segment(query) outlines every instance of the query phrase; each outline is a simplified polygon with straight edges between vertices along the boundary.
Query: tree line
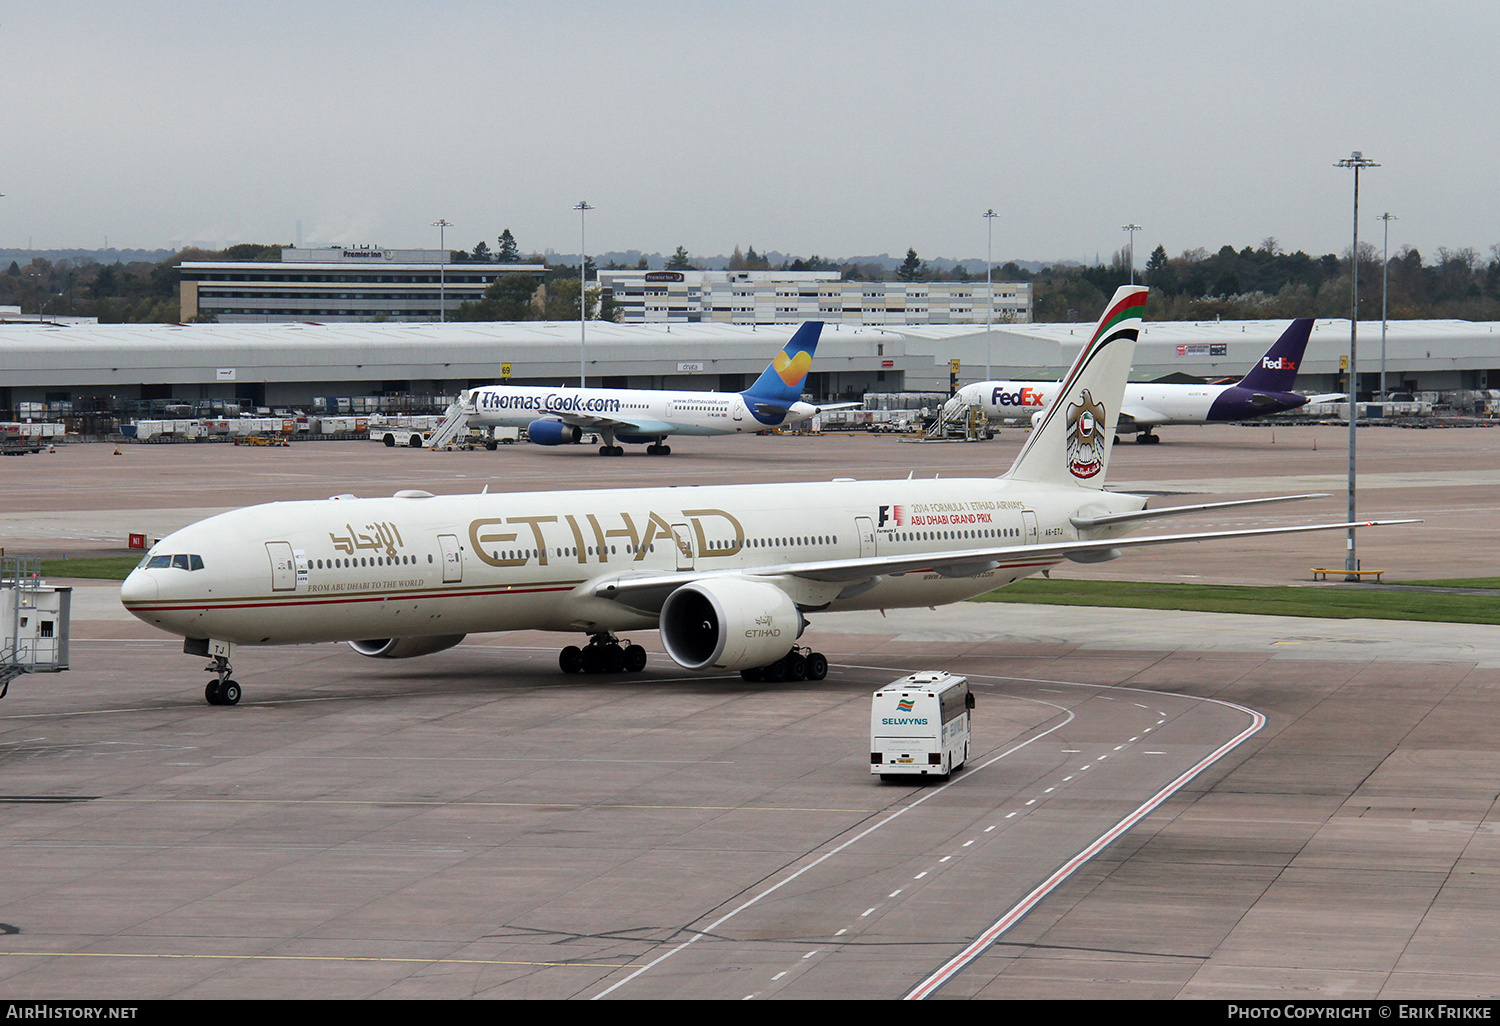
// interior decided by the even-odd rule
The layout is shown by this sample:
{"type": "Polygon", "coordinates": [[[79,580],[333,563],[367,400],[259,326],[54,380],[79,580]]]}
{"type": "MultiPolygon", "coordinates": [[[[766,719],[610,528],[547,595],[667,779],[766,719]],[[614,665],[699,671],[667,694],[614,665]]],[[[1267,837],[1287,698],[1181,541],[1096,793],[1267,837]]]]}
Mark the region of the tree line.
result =
{"type": "MultiPolygon", "coordinates": [[[[1186,250],[1174,258],[1158,244],[1135,279],[1152,288],[1145,315],[1154,320],[1240,319],[1349,316],[1353,267],[1350,252],[1313,257],[1302,251],[1287,253],[1272,236],[1255,247],[1186,250]]],[[[280,259],[283,245],[246,243],[215,251],[187,247],[166,260],[101,263],[85,257],[50,260],[38,256],[23,266],[14,261],[0,273],[0,305],[19,305],[24,316],[93,316],[102,323],[169,322],[180,319],[179,267],[184,261],[280,259]]],[[[1487,260],[1471,248],[1439,248],[1433,260],[1405,245],[1382,267],[1381,252],[1364,242],[1359,251],[1360,317],[1368,320],[1380,317],[1383,277],[1388,277],[1389,316],[1394,319],[1500,320],[1500,245],[1492,246],[1487,260]]],[[[523,255],[510,229],[504,230],[493,249],[483,240],[469,250],[451,250],[452,262],[497,264],[497,275],[481,300],[463,304],[455,318],[473,320],[573,319],[579,315],[578,265],[549,262],[538,254],[523,255]],[[498,273],[499,266],[512,263],[544,264],[541,280],[531,273],[498,273]]],[[[994,281],[1031,282],[1036,322],[1095,320],[1115,288],[1132,280],[1128,251],[1122,248],[1108,262],[1091,265],[1058,263],[1031,270],[1010,261],[993,268],[994,281]]],[[[838,271],[845,280],[983,281],[984,270],[924,261],[912,247],[899,267],[813,257],[789,257],[775,265],[752,246],[743,253],[737,245],[728,263],[731,270],[838,271]]],[[[589,289],[589,317],[613,320],[615,304],[589,289]]],[[[680,245],[666,262],[667,269],[691,269],[704,266],[680,245]]],[[[646,269],[646,258],[628,267],[611,261],[601,265],[607,270],[646,269]]],[[[591,259],[587,269],[591,277],[598,269],[591,259]]]]}

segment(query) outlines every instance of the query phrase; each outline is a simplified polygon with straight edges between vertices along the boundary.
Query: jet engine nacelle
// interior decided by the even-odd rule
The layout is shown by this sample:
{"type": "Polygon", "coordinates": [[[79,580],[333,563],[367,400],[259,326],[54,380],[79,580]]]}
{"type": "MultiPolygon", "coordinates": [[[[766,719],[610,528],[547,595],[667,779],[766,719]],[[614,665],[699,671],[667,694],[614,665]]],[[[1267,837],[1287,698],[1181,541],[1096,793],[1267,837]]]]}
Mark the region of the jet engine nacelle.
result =
{"type": "Polygon", "coordinates": [[[359,654],[370,657],[390,659],[407,658],[429,654],[457,646],[467,635],[456,635],[386,639],[352,640],[347,643],[359,654]]]}
{"type": "Polygon", "coordinates": [[[528,437],[531,442],[542,445],[551,445],[572,444],[580,442],[583,434],[579,427],[568,425],[556,420],[540,419],[530,423],[527,429],[528,437]]]}
{"type": "Polygon", "coordinates": [[[787,655],[806,624],[789,595],[774,585],[742,579],[726,578],[692,582],[673,591],[663,604],[659,622],[660,637],[669,655],[680,665],[691,670],[710,669],[732,671],[767,665],[787,655]]]}

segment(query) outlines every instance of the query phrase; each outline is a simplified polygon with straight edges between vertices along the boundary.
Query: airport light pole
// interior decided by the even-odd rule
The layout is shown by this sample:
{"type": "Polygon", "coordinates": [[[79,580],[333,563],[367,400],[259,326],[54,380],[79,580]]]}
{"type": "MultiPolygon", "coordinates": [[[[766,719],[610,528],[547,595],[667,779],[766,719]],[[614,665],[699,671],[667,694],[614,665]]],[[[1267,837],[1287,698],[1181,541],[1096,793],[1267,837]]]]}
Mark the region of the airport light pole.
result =
{"type": "Polygon", "coordinates": [[[990,207],[983,215],[987,222],[987,287],[988,301],[986,341],[986,363],[985,380],[990,380],[992,376],[991,367],[991,335],[993,320],[992,241],[993,219],[999,215],[990,207]]]}
{"type": "Polygon", "coordinates": [[[573,209],[580,211],[580,368],[580,389],[584,388],[586,384],[586,268],[587,263],[586,248],[586,212],[594,208],[585,201],[580,201],[573,209]]]}
{"type": "Polygon", "coordinates": [[[445,243],[445,228],[453,225],[443,218],[431,224],[440,228],[440,323],[445,322],[445,269],[447,254],[445,243]]]}
{"type": "Polygon", "coordinates": [[[1388,311],[1388,275],[1389,253],[1389,222],[1398,218],[1386,211],[1380,218],[1384,223],[1384,236],[1382,302],[1382,334],[1380,387],[1382,399],[1389,402],[1386,377],[1386,342],[1388,311]]]}
{"type": "Polygon", "coordinates": [[[1122,230],[1129,232],[1128,256],[1130,280],[1130,284],[1134,286],[1134,267],[1133,244],[1134,233],[1143,228],[1139,224],[1131,223],[1126,225],[1122,226],[1122,230]]]}
{"type": "MultiPolygon", "coordinates": [[[[1351,332],[1348,375],[1349,392],[1348,487],[1347,521],[1352,524],[1356,514],[1356,431],[1358,420],[1357,389],[1358,262],[1358,232],[1359,174],[1362,169],[1381,166],[1357,150],[1348,158],[1338,161],[1335,166],[1354,169],[1353,220],[1353,240],[1351,252],[1352,287],[1351,332]]],[[[1356,550],[1355,528],[1351,526],[1347,531],[1346,552],[1346,581],[1359,581],[1356,550]]]]}

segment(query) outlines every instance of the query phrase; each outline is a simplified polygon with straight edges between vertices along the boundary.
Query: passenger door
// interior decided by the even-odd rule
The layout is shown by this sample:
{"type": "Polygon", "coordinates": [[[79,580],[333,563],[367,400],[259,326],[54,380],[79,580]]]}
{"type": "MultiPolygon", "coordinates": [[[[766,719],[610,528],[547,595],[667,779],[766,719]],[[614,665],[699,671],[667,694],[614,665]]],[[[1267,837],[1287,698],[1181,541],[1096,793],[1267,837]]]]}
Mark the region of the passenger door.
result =
{"type": "Polygon", "coordinates": [[[444,534],[438,537],[442,554],[443,574],[444,583],[461,583],[463,566],[462,561],[462,550],[457,536],[444,534]]]}
{"type": "Polygon", "coordinates": [[[671,528],[676,552],[676,567],[679,571],[695,569],[695,556],[690,528],[684,524],[673,524],[671,528]]]}
{"type": "Polygon", "coordinates": [[[296,566],[291,544],[284,542],[266,542],[266,547],[271,566],[272,578],[272,592],[294,591],[296,587],[296,566]]]}

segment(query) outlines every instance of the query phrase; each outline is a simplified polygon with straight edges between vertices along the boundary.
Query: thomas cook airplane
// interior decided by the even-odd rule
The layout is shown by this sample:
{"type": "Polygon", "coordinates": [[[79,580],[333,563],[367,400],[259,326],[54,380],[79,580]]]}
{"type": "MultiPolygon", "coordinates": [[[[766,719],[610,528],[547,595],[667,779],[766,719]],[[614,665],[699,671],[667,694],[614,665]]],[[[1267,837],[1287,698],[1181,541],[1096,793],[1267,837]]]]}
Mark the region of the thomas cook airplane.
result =
{"type": "MultiPolygon", "coordinates": [[[[1164,425],[1197,424],[1254,419],[1298,408],[1310,402],[1329,402],[1347,398],[1343,393],[1307,396],[1291,392],[1313,325],[1313,319],[1296,319],[1242,379],[1233,384],[1127,383],[1116,429],[1119,434],[1135,432],[1137,444],[1154,444],[1160,440],[1153,430],[1164,425]]],[[[958,406],[980,405],[990,420],[1037,413],[1047,408],[1059,389],[1057,382],[987,381],[965,385],[949,403],[958,406]]]]}
{"type": "Polygon", "coordinates": [[[1350,527],[1344,523],[1128,538],[1118,536],[1140,520],[1301,497],[1292,496],[1146,510],[1146,496],[1107,492],[1102,487],[1147,290],[1128,286],[1118,291],[1008,473],[993,479],[894,480],[450,495],[404,490],[390,497],[268,503],[215,516],[161,539],[122,584],[122,602],[135,617],[185,638],[185,652],[210,658],[209,703],[233,706],[242,694],[230,671],[235,647],[346,641],[360,654],[384,659],[417,656],[453,647],[468,633],[531,629],[587,634],[590,642],[561,649],[563,671],[640,671],[647,660],[643,647],[619,641],[617,631],[658,630],[669,657],[688,670],[741,673],[748,679],[823,678],[828,660],[796,644],[812,612],[929,606],[971,598],[1070,559],[1086,563],[1113,559],[1128,547],[1350,527]]]}
{"type": "Polygon", "coordinates": [[[577,444],[585,432],[598,433],[604,441],[598,452],[604,456],[624,455],[619,443],[648,444],[649,455],[669,455],[671,451],[664,438],[670,434],[713,435],[752,432],[808,420],[821,410],[860,405],[847,403],[821,407],[801,401],[802,387],[812,363],[823,323],[805,322],[750,388],[738,393],[606,388],[544,388],[496,385],[473,388],[462,398],[470,425],[526,427],[531,441],[543,445],[577,444]]]}

